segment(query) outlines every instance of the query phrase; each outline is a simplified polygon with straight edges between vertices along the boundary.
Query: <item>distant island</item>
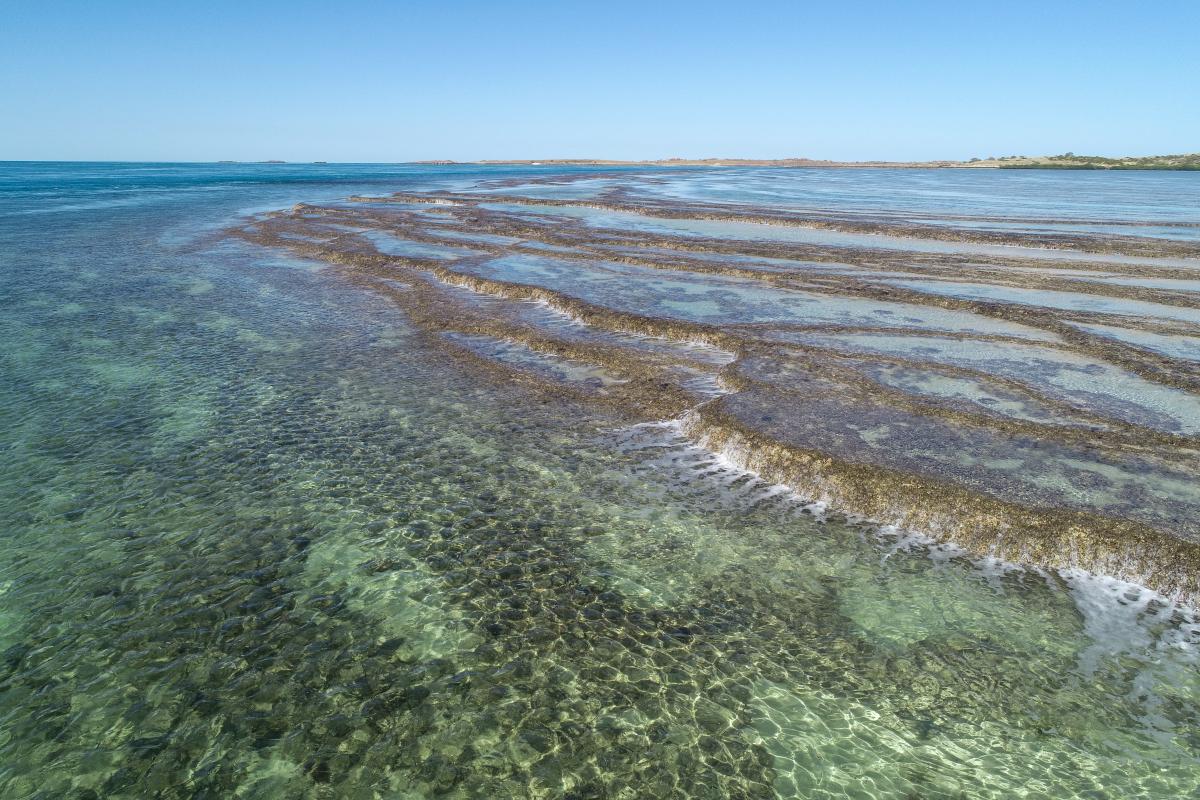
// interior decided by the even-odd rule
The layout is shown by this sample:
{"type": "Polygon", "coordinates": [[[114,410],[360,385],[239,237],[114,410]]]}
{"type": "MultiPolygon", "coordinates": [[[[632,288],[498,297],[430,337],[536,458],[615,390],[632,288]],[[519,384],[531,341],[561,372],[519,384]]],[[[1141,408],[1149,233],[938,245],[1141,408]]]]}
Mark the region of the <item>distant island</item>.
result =
{"type": "Polygon", "coordinates": [[[1060,155],[1046,156],[1013,155],[1000,157],[975,158],[965,161],[949,160],[900,162],[890,161],[840,161],[799,158],[769,159],[715,158],[694,159],[676,158],[637,161],[600,159],[546,159],[488,160],[473,162],[457,162],[449,160],[420,161],[416,164],[445,165],[460,163],[494,165],[598,166],[760,166],[774,167],[895,168],[1036,169],[1107,170],[1200,170],[1200,153],[1112,158],[1108,157],[1078,155],[1068,152],[1060,155]]]}

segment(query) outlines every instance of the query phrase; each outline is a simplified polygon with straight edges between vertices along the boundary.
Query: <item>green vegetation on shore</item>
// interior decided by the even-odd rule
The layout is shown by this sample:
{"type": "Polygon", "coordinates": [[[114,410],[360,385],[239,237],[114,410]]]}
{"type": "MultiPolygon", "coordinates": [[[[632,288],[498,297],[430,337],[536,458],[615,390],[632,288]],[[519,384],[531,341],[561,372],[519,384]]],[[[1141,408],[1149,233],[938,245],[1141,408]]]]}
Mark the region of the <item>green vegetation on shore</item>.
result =
{"type": "Polygon", "coordinates": [[[986,165],[1006,169],[1082,169],[1133,170],[1200,170],[1200,153],[1137,157],[1110,158],[1099,156],[1082,156],[1069,152],[1060,155],[1030,158],[1016,156],[977,162],[981,166],[986,165]]]}

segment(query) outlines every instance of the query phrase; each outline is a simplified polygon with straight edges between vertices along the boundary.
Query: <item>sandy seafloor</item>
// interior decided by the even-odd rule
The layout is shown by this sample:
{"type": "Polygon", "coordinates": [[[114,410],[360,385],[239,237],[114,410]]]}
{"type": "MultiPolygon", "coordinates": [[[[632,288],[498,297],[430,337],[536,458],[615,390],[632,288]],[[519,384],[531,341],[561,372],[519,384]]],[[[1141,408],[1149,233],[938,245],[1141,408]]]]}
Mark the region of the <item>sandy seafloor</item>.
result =
{"type": "Polygon", "coordinates": [[[7,798],[1190,797],[1200,790],[1197,461],[1200,418],[1200,176],[1188,173],[0,163],[0,796],[7,798]]]}

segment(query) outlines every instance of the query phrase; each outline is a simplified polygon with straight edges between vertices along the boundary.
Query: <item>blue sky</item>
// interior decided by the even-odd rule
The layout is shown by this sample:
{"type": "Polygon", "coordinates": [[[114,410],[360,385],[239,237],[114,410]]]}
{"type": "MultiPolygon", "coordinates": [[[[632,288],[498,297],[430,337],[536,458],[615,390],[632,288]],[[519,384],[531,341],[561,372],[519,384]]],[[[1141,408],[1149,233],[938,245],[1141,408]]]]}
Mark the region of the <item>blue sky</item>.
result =
{"type": "Polygon", "coordinates": [[[578,157],[642,158],[711,156],[918,159],[1049,153],[1147,154],[1200,151],[1200,2],[771,2],[370,2],[71,2],[4,0],[0,22],[0,159],[403,161],[407,160],[578,157]]]}

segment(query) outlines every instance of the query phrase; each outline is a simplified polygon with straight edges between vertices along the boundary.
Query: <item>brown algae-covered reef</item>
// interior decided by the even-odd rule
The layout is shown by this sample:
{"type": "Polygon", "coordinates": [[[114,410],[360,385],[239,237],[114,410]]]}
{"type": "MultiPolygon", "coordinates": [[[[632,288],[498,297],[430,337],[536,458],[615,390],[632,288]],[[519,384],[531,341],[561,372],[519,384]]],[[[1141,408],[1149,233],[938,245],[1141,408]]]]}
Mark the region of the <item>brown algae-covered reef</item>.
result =
{"type": "Polygon", "coordinates": [[[259,216],[233,233],[243,239],[336,264],[347,279],[388,295],[444,353],[540,391],[611,408],[637,421],[679,420],[686,435],[732,461],[838,511],[948,540],[972,553],[1040,567],[1083,569],[1135,581],[1190,603],[1200,594],[1200,243],[1141,233],[1164,223],[781,209],[676,199],[639,191],[639,180],[584,177],[501,180],[468,192],[413,192],[292,208],[259,216]],[[604,185],[591,191],[568,191],[591,180],[604,185]]]}

